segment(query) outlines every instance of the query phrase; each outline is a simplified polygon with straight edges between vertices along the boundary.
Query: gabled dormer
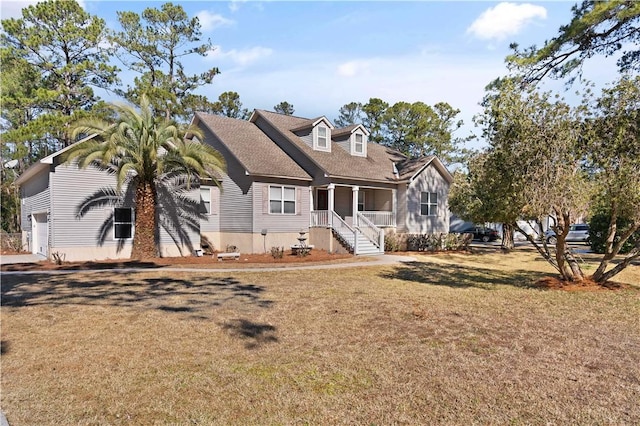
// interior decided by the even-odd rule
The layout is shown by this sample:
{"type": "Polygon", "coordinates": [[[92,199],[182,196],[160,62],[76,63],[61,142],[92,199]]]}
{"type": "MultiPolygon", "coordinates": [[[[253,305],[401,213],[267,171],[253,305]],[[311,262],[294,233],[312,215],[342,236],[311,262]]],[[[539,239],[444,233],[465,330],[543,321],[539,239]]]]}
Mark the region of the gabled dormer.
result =
{"type": "Polygon", "coordinates": [[[315,151],[331,152],[332,131],[334,127],[328,119],[324,116],[313,120],[309,120],[307,123],[290,130],[298,136],[315,151]]]}
{"type": "Polygon", "coordinates": [[[363,125],[358,124],[356,125],[351,125],[344,128],[335,130],[333,133],[333,140],[353,156],[367,157],[367,145],[369,133],[363,125]]]}

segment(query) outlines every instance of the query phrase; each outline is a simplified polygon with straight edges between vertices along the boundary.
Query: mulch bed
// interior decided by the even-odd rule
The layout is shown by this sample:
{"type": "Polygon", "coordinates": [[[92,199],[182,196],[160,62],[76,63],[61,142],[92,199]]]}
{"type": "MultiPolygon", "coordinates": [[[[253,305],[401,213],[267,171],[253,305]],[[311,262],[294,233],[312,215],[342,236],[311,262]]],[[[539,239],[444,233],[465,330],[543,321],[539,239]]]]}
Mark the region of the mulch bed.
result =
{"type": "Polygon", "coordinates": [[[226,259],[219,262],[216,257],[211,255],[180,257],[159,258],[139,261],[122,259],[78,262],[64,262],[58,265],[51,261],[45,261],[34,263],[1,265],[1,271],[26,271],[49,270],[84,270],[130,268],[162,268],[166,267],[201,268],[255,267],[264,266],[273,266],[291,264],[302,264],[337,263],[367,260],[348,254],[332,254],[322,250],[312,250],[307,256],[299,256],[285,253],[282,258],[275,258],[270,254],[241,254],[239,260],[226,259]]]}

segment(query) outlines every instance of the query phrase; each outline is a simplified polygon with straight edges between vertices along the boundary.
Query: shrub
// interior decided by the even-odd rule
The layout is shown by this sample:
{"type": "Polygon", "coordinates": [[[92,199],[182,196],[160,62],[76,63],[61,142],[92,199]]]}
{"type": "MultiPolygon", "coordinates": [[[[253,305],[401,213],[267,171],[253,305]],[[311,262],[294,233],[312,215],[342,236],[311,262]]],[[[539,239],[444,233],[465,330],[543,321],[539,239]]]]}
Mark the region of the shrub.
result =
{"type": "Polygon", "coordinates": [[[385,233],[384,240],[384,252],[396,252],[401,250],[402,241],[401,234],[393,233],[385,233]]]}
{"type": "Polygon", "coordinates": [[[270,250],[271,256],[275,259],[279,259],[283,258],[284,254],[284,247],[280,247],[273,246],[270,250]]]}
{"type": "Polygon", "coordinates": [[[18,233],[9,233],[2,231],[0,238],[1,247],[3,251],[6,250],[19,253],[24,251],[24,247],[22,241],[22,234],[18,233]]]}
{"type": "MultiPolygon", "coordinates": [[[[594,214],[589,222],[589,238],[591,245],[591,249],[596,253],[602,254],[605,252],[606,240],[611,214],[601,212],[601,213],[594,214]]],[[[620,241],[620,235],[627,231],[632,224],[632,221],[628,219],[619,217],[617,220],[617,228],[616,235],[614,238],[614,242],[620,241]]],[[[640,244],[640,231],[637,231],[624,243],[620,251],[621,254],[628,253],[635,245],[640,244]]]]}

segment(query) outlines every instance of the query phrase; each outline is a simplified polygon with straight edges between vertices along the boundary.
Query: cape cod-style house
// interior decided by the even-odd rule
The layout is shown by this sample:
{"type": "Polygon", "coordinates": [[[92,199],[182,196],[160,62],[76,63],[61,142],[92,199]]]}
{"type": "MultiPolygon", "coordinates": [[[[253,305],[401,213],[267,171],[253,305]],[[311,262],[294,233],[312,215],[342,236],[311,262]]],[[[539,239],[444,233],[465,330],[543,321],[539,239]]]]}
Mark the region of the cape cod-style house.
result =
{"type": "MultiPolygon", "coordinates": [[[[203,129],[205,143],[210,144],[224,156],[228,172],[220,178],[221,188],[202,180],[200,187],[159,191],[159,237],[162,256],[192,255],[204,240],[217,251],[233,245],[241,253],[264,253],[275,247],[286,247],[297,244],[302,232],[314,248],[359,254],[384,253],[384,232],[413,233],[447,233],[449,227],[448,194],[452,176],[437,157],[410,159],[394,150],[369,141],[369,131],[360,124],[338,129],[325,117],[310,119],[285,115],[256,109],[248,121],[201,113],[195,115],[192,123],[203,129]]],[[[67,260],[82,260],[130,257],[135,209],[132,196],[126,188],[116,205],[105,201],[113,195],[114,177],[94,169],[82,169],[59,162],[62,151],[43,158],[17,179],[22,201],[22,228],[24,238],[32,252],[49,256],[53,253],[63,254],[67,260]]]]}

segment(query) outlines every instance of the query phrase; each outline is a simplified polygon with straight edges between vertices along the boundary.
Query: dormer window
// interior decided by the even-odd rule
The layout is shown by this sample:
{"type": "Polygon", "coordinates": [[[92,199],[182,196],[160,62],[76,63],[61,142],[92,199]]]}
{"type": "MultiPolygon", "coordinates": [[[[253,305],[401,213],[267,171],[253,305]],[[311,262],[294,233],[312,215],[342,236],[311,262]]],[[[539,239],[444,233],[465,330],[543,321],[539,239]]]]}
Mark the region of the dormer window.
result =
{"type": "Polygon", "coordinates": [[[366,135],[360,132],[354,132],[351,136],[351,150],[352,155],[358,156],[362,156],[366,157],[366,135]]]}
{"type": "Polygon", "coordinates": [[[314,137],[314,149],[322,151],[330,151],[330,129],[323,124],[319,124],[313,129],[314,137]]]}
{"type": "Polygon", "coordinates": [[[360,154],[364,153],[364,135],[357,133],[355,134],[354,135],[354,152],[360,154]]]}

